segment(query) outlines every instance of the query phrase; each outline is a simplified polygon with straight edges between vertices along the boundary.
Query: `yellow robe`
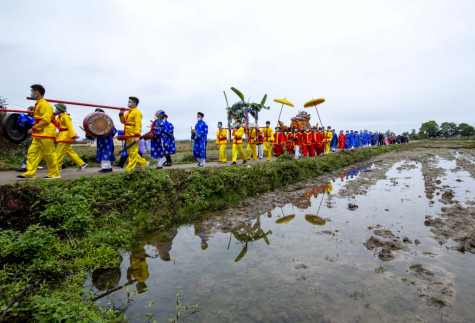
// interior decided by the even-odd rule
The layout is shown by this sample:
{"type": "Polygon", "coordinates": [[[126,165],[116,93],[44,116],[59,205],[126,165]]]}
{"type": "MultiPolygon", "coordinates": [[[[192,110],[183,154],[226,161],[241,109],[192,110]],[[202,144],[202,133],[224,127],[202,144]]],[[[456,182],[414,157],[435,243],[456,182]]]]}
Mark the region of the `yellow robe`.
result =
{"type": "Polygon", "coordinates": [[[219,147],[219,161],[224,163],[227,162],[227,159],[225,151],[227,143],[227,140],[226,129],[218,129],[216,137],[217,137],[216,142],[216,143],[219,147]]]}
{"type": "Polygon", "coordinates": [[[262,130],[262,134],[264,138],[264,146],[263,148],[264,152],[267,156],[267,160],[270,161],[272,153],[272,149],[274,138],[273,134],[273,130],[271,127],[267,127],[263,129],[262,130]]]}
{"type": "Polygon", "coordinates": [[[81,166],[85,164],[84,162],[72,148],[72,139],[78,138],[72,125],[71,119],[69,115],[65,113],[60,113],[56,118],[56,122],[59,128],[59,133],[57,134],[56,141],[58,144],[56,148],[57,161],[57,165],[58,169],[62,169],[62,164],[64,158],[66,154],[77,166],[81,166]]]}
{"type": "Polygon", "coordinates": [[[60,177],[57,167],[57,157],[55,152],[54,139],[56,139],[56,126],[52,123],[53,117],[53,108],[45,99],[41,99],[36,102],[33,115],[35,119],[32,136],[33,140],[28,150],[27,157],[27,170],[22,176],[30,178],[36,178],[37,168],[44,155],[48,171],[48,177],[60,177]]]}

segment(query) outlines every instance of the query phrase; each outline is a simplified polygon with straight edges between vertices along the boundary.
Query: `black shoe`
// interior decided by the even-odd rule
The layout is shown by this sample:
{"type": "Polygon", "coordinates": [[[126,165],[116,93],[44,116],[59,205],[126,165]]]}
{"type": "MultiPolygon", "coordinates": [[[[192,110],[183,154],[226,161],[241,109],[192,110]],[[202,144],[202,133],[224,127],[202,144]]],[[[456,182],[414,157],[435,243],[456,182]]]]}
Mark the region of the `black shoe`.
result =
{"type": "Polygon", "coordinates": [[[110,169],[102,169],[97,172],[99,172],[103,173],[112,172],[113,171],[111,167],[110,169]]]}
{"type": "Polygon", "coordinates": [[[21,169],[17,169],[14,171],[21,172],[25,172],[28,170],[25,168],[19,168],[21,169]]]}
{"type": "Polygon", "coordinates": [[[234,162],[233,161],[232,165],[236,165],[238,163],[234,162]]]}
{"type": "Polygon", "coordinates": [[[67,165],[63,163],[61,168],[64,169],[69,167],[67,165]]]}
{"type": "Polygon", "coordinates": [[[83,165],[79,167],[77,171],[81,171],[85,169],[88,165],[89,164],[85,163],[83,165]]]}
{"type": "Polygon", "coordinates": [[[241,163],[244,164],[248,163],[247,162],[247,160],[245,160],[241,163]]]}
{"type": "Polygon", "coordinates": [[[26,177],[22,175],[18,175],[17,178],[20,180],[33,180],[36,178],[26,177]]]}
{"type": "Polygon", "coordinates": [[[113,166],[116,166],[122,168],[123,168],[124,165],[128,157],[129,156],[121,156],[120,160],[118,160],[120,161],[113,166]]]}

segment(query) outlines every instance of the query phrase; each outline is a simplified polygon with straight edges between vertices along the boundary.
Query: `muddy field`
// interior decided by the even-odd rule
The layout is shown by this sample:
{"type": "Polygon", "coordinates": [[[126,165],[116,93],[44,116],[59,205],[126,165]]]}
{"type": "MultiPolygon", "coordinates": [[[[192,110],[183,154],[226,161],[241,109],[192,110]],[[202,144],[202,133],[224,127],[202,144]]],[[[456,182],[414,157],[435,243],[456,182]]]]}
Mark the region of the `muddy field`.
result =
{"type": "MultiPolygon", "coordinates": [[[[353,167],[290,186],[284,189],[245,200],[202,221],[167,232],[157,232],[144,236],[135,249],[125,254],[115,285],[126,284],[138,276],[137,291],[126,311],[131,318],[144,318],[143,304],[154,300],[147,310],[162,321],[168,305],[173,305],[173,297],[179,290],[191,304],[200,304],[200,313],[188,314],[195,321],[249,320],[256,321],[313,321],[330,322],[353,321],[426,321],[469,322],[474,320],[475,276],[471,269],[475,263],[475,165],[474,149],[452,149],[438,146],[438,148],[404,148],[382,155],[353,167]]],[[[92,279],[93,290],[99,297],[98,303],[105,305],[105,298],[100,297],[106,283],[92,279]]],[[[119,290],[111,297],[118,303],[125,302],[125,291],[119,290]]]]}

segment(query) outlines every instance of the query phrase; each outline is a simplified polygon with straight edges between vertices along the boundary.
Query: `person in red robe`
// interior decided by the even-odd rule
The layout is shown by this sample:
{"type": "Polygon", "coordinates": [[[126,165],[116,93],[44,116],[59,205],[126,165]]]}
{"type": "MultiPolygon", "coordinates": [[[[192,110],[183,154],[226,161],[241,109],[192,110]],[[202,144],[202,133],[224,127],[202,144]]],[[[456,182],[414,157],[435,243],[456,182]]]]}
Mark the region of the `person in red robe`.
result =
{"type": "Polygon", "coordinates": [[[346,137],[343,130],[341,130],[339,135],[338,138],[339,148],[340,150],[344,150],[346,141],[346,137]]]}
{"type": "Polygon", "coordinates": [[[307,135],[307,131],[306,133],[305,129],[301,129],[300,136],[301,134],[301,143],[302,155],[305,157],[307,157],[308,144],[307,135]]]}
{"type": "Polygon", "coordinates": [[[285,136],[283,132],[281,132],[279,127],[276,127],[276,131],[274,141],[274,147],[273,145],[274,152],[277,157],[283,154],[285,152],[284,151],[283,147],[286,140],[285,136]]]}
{"type": "Polygon", "coordinates": [[[313,128],[309,130],[307,135],[308,149],[308,153],[310,157],[314,157],[315,155],[315,147],[314,145],[316,141],[315,140],[315,129],[313,128]]]}
{"type": "Polygon", "coordinates": [[[291,132],[289,132],[285,135],[286,141],[286,149],[289,154],[294,154],[293,144],[292,140],[292,136],[291,132]]]}
{"type": "Polygon", "coordinates": [[[323,132],[322,128],[319,128],[315,135],[316,145],[315,143],[316,155],[318,156],[324,153],[323,140],[323,132]]]}

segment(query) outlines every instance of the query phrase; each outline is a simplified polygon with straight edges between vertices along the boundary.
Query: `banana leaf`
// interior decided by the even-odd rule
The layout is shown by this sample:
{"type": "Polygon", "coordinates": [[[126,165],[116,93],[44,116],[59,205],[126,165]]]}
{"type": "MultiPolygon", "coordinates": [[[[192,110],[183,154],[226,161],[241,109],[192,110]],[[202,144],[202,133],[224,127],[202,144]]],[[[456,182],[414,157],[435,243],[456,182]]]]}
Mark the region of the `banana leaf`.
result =
{"type": "Polygon", "coordinates": [[[240,91],[233,87],[231,87],[231,91],[232,90],[241,98],[242,102],[245,102],[244,96],[240,91]]]}

